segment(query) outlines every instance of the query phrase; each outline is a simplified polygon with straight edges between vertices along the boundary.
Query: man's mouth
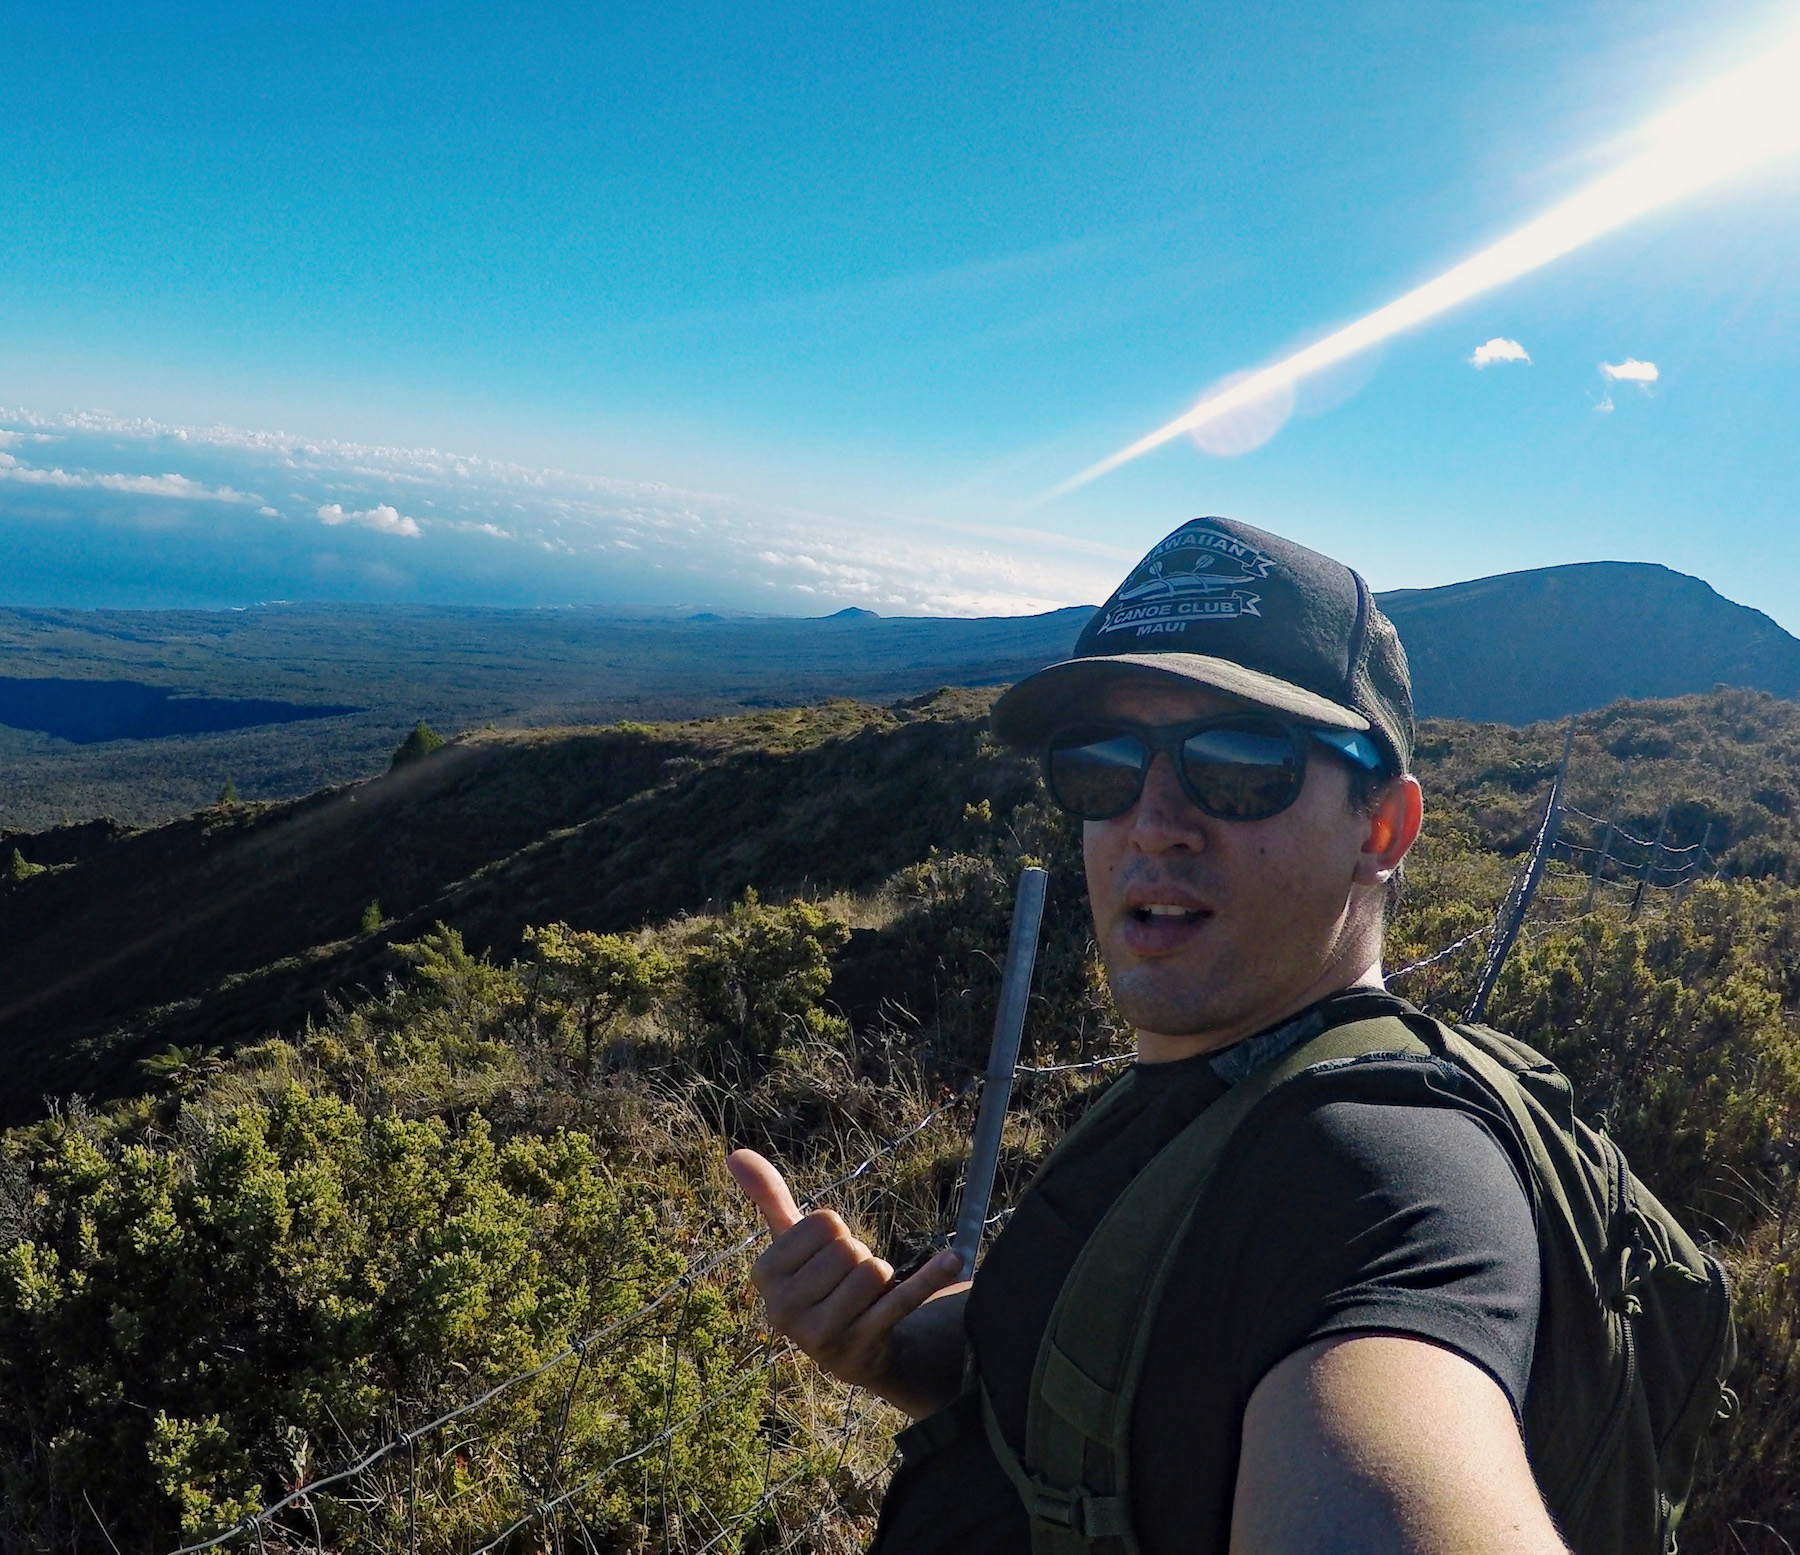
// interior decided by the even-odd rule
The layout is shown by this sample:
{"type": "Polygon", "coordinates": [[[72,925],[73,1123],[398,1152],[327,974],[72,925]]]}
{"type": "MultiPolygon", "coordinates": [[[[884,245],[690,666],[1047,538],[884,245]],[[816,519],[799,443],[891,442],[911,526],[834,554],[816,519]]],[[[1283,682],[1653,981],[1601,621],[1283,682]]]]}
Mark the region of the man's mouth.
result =
{"type": "Polygon", "coordinates": [[[1204,909],[1173,904],[1150,903],[1131,909],[1130,916],[1139,923],[1158,926],[1197,922],[1207,914],[1204,909]]]}
{"type": "Polygon", "coordinates": [[[1132,955],[1154,957],[1176,953],[1200,935],[1213,914],[1210,909],[1179,902],[1152,902],[1137,903],[1126,910],[1121,936],[1123,947],[1132,955]]]}

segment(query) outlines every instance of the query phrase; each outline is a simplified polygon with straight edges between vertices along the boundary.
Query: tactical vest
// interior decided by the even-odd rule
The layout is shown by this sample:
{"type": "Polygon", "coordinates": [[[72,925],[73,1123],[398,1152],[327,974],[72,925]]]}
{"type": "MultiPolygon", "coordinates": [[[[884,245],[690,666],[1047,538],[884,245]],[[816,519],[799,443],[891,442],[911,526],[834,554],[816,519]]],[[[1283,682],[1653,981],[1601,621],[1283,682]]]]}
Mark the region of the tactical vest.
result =
{"type": "MultiPolygon", "coordinates": [[[[1490,1028],[1391,1015],[1331,1027],[1246,1077],[1153,1157],[1108,1210],[1070,1269],[1044,1332],[1031,1384],[1023,1458],[1011,1451],[983,1388],[979,1401],[989,1440],[1030,1515],[1034,1555],[1141,1555],[1131,1516],[1130,1431],[1133,1405],[1163,1290],[1205,1187],[1236,1133],[1253,1130],[1283,1104],[1346,1099],[1469,1106],[1500,1129],[1530,1191],[1540,1244],[1543,1300],[1523,1423],[1525,1445],[1546,1502],[1575,1555],[1647,1555],[1673,1551],[1703,1432],[1720,1411],[1736,1346],[1723,1272],[1637,1179],[1613,1142],[1575,1117],[1567,1079],[1537,1052],[1490,1028]]],[[[1135,1078],[1127,1074],[1091,1108],[1039,1171],[1044,1176],[1065,1147],[1127,1094],[1135,1078]]]]}

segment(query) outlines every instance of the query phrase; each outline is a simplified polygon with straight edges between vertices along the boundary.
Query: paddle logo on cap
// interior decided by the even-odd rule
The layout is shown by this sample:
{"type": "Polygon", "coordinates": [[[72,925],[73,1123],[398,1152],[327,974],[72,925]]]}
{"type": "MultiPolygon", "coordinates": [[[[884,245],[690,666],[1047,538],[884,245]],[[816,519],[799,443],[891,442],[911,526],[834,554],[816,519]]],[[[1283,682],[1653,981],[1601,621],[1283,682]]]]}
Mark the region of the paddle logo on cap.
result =
{"type": "Polygon", "coordinates": [[[1140,637],[1183,632],[1190,623],[1260,617],[1260,595],[1243,587],[1267,577],[1275,562],[1257,547],[1217,529],[1196,523],[1183,526],[1152,549],[1120,587],[1101,615],[1096,636],[1127,630],[1140,637]]]}

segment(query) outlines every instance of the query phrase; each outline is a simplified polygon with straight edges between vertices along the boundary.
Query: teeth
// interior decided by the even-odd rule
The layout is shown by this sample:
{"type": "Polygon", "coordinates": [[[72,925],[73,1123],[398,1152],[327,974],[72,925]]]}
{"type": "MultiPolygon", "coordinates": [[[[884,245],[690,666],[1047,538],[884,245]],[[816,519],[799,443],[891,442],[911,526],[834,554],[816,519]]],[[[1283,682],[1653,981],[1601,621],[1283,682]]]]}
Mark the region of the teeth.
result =
{"type": "Polygon", "coordinates": [[[1153,917],[1187,917],[1193,915],[1195,910],[1179,906],[1166,904],[1148,904],[1141,910],[1147,915],[1153,917]]]}

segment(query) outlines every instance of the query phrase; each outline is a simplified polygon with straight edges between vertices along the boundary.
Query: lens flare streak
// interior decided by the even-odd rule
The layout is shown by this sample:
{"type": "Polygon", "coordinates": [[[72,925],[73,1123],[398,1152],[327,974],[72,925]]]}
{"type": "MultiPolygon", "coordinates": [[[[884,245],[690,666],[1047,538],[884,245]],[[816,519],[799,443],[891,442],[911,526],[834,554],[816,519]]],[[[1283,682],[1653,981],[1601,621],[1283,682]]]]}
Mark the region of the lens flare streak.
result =
{"type": "Polygon", "coordinates": [[[1169,442],[1291,392],[1298,383],[1474,297],[1531,272],[1632,221],[1741,174],[1800,151],[1800,29],[1648,124],[1630,140],[1641,148],[1624,165],[1590,183],[1548,211],[1434,279],[1317,342],[1269,366],[1227,380],[1181,416],[1082,471],[1046,493],[1046,500],[1062,496],[1169,442]]]}

